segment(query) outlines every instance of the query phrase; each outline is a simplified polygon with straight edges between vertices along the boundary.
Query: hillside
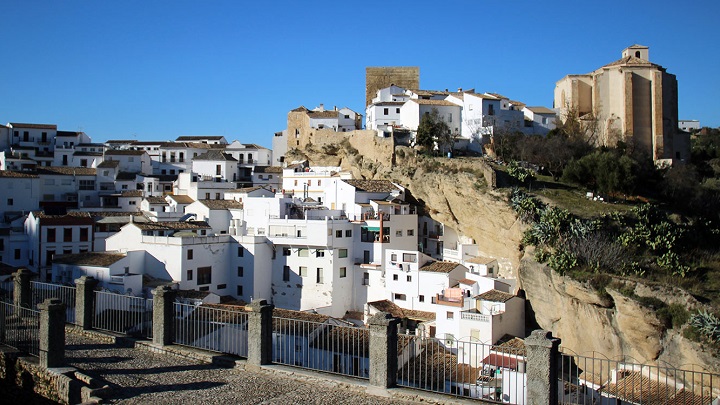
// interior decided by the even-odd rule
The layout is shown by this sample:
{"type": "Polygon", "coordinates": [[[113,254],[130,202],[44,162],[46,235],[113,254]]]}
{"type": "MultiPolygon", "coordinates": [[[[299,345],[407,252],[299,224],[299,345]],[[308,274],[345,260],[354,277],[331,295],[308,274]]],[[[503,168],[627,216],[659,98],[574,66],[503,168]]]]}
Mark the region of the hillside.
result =
{"type": "Polygon", "coordinates": [[[529,304],[528,327],[548,329],[561,338],[563,347],[579,353],[598,352],[612,358],[628,356],[640,363],[667,362],[677,367],[690,364],[700,365],[708,371],[720,372],[720,365],[713,352],[704,350],[701,345],[684,337],[680,329],[672,329],[651,309],[639,302],[638,297],[653,297],[667,304],[675,303],[691,309],[700,305],[692,296],[681,290],[629,281],[606,282],[600,295],[589,281],[578,281],[560,275],[535,260],[532,248],[522,248],[522,238],[527,225],[520,221],[508,204],[509,189],[496,188],[498,173],[482,158],[435,158],[416,154],[413,149],[393,145],[391,138],[377,138],[372,132],[359,131],[342,137],[332,136],[317,137],[304,151],[291,150],[287,160],[308,159],[312,165],[341,166],[360,179],[387,179],[405,186],[430,216],[476,241],[481,254],[497,258],[501,266],[500,276],[518,278],[529,304]]]}

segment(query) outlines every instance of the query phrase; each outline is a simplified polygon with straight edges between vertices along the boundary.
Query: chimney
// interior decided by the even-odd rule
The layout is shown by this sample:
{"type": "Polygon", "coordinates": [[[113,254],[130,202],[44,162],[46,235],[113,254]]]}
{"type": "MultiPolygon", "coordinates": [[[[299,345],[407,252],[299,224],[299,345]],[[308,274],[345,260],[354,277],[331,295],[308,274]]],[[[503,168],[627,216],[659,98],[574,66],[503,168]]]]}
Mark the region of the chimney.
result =
{"type": "Polygon", "coordinates": [[[462,92],[462,88],[460,88],[462,87],[458,88],[458,92],[462,92]]]}
{"type": "Polygon", "coordinates": [[[320,112],[324,111],[324,105],[322,102],[319,106],[319,111],[322,111],[320,112]]]}

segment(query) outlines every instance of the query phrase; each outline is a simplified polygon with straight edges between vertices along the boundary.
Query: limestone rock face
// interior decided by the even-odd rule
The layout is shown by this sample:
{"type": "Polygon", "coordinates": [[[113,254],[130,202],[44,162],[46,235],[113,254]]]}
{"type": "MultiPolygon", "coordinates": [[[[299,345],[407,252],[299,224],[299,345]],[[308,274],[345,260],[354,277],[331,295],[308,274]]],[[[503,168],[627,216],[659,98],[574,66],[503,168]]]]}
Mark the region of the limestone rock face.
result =
{"type": "MultiPolygon", "coordinates": [[[[667,362],[677,367],[690,364],[699,364],[707,371],[720,372],[720,363],[697,344],[686,339],[676,330],[667,331],[652,311],[612,289],[608,289],[609,297],[602,298],[591,288],[567,277],[560,276],[545,265],[535,262],[531,248],[524,255],[519,248],[526,225],[519,221],[507,203],[507,195],[491,186],[495,181],[492,169],[479,159],[455,158],[442,160],[442,164],[431,158],[417,156],[413,148],[394,147],[391,140],[379,138],[370,131],[357,131],[341,140],[325,137],[313,140],[313,148],[299,153],[293,159],[309,159],[312,165],[326,165],[341,166],[358,178],[391,180],[407,188],[414,198],[425,203],[431,217],[475,240],[482,255],[498,259],[501,276],[517,278],[530,306],[528,317],[534,316],[537,324],[562,339],[562,346],[579,354],[590,356],[602,354],[612,359],[624,356],[630,361],[649,363],[667,362]]],[[[663,291],[639,284],[635,288],[636,295],[657,297],[668,303],[677,302],[692,306],[693,297],[678,291],[663,291]]]]}

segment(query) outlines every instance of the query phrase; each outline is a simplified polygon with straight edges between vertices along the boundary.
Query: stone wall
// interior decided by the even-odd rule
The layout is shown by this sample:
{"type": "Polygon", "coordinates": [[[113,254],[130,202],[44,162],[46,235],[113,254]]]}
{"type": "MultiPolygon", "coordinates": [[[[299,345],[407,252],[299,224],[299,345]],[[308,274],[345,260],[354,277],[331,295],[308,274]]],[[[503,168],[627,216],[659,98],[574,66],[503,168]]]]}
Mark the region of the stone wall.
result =
{"type": "Polygon", "coordinates": [[[81,382],[63,373],[63,371],[74,372],[74,369],[45,369],[39,366],[37,359],[32,357],[21,357],[20,353],[11,349],[3,348],[0,352],[0,378],[5,385],[15,386],[21,391],[20,396],[26,396],[32,393],[37,395],[62,404],[73,404],[81,402],[81,382]]]}

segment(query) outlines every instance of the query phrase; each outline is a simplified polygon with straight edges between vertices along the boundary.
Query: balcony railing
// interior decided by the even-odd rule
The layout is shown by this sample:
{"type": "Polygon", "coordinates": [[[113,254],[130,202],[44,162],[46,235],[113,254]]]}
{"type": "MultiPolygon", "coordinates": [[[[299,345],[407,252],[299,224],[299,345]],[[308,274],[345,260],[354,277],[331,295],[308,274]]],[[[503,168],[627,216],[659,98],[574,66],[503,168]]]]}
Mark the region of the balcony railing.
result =
{"type": "Polygon", "coordinates": [[[461,315],[461,319],[468,320],[478,321],[483,322],[490,322],[491,318],[490,316],[482,314],[470,312],[462,312],[461,315]]]}
{"type": "Polygon", "coordinates": [[[441,294],[437,294],[437,296],[432,298],[432,303],[450,306],[460,307],[464,307],[464,297],[447,297],[441,294]]]}

